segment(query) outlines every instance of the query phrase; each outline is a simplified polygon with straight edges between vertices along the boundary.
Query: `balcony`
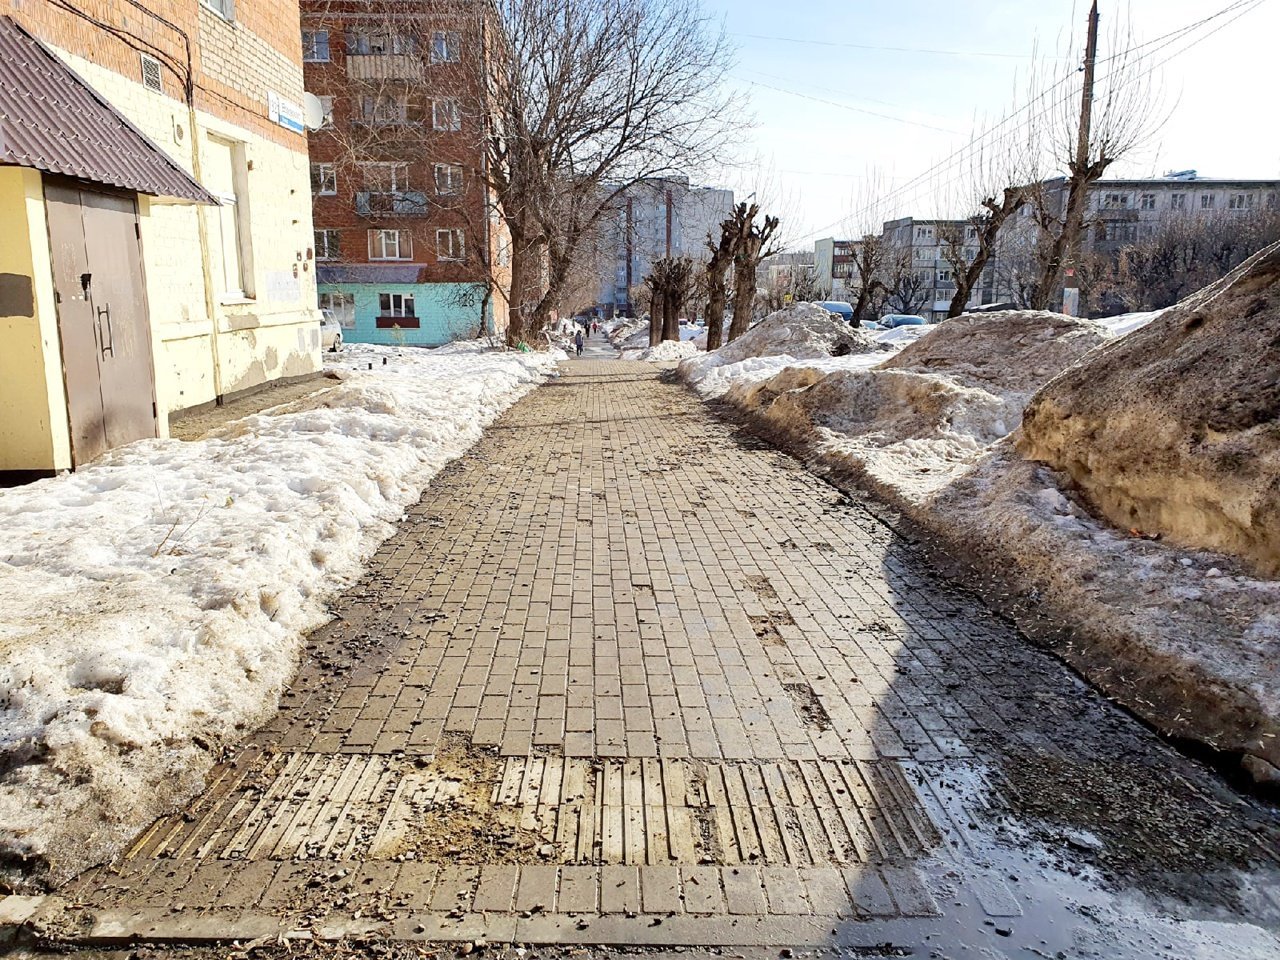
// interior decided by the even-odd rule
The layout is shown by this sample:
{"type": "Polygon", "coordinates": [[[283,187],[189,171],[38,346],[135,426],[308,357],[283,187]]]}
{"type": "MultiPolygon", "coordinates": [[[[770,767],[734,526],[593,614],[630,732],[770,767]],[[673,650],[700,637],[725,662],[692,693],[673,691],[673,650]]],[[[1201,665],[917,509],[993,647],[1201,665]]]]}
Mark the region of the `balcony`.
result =
{"type": "Polygon", "coordinates": [[[355,210],[358,215],[372,217],[423,217],[429,214],[427,194],[420,192],[400,192],[359,192],[355,194],[355,210]]]}
{"type": "Polygon", "coordinates": [[[347,73],[350,78],[358,80],[421,79],[423,74],[421,58],[415,55],[393,54],[360,54],[346,56],[347,73]]]}

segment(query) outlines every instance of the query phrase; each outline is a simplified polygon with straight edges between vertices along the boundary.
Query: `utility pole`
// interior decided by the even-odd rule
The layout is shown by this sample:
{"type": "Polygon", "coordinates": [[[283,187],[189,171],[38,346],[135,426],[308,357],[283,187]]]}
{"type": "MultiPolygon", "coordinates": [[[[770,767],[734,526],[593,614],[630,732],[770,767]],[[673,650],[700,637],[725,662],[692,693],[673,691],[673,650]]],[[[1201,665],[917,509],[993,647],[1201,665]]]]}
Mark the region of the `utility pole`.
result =
{"type": "MultiPolygon", "coordinates": [[[[1093,1],[1089,14],[1081,109],[1077,146],[1073,164],[1073,176],[1082,180],[1089,163],[1089,153],[1099,18],[1097,0],[1093,1]]],[[[1087,191],[1081,182],[1080,188],[1069,193],[1067,217],[1063,228],[1069,232],[1069,246],[1064,280],[1063,313],[1074,316],[1079,314],[1079,292],[1077,270],[1079,259],[1083,211],[1087,191]]]]}

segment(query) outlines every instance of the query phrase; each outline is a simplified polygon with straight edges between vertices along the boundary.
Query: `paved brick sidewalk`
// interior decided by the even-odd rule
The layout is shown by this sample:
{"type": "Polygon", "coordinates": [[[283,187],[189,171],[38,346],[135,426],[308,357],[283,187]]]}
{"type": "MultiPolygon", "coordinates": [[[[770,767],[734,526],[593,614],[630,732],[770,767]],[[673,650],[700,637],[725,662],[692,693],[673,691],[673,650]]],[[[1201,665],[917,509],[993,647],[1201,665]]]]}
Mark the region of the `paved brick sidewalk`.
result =
{"type": "Polygon", "coordinates": [[[229,937],[302,930],[333,937],[369,929],[404,938],[759,945],[924,943],[1053,945],[1071,935],[1072,903],[1104,914],[1125,890],[1184,911],[1277,926],[1280,902],[1261,891],[1280,847],[1274,814],[1242,799],[1112,708],[969,596],[937,580],[917,552],[861,505],[806,473],[798,462],[736,432],[650,365],[591,359],[608,351],[592,343],[587,357],[513,407],[470,454],[444,471],[316,635],[275,719],[212,777],[208,794],[145,833],[117,869],[93,871],[71,887],[72,923],[98,937],[229,937]]]}

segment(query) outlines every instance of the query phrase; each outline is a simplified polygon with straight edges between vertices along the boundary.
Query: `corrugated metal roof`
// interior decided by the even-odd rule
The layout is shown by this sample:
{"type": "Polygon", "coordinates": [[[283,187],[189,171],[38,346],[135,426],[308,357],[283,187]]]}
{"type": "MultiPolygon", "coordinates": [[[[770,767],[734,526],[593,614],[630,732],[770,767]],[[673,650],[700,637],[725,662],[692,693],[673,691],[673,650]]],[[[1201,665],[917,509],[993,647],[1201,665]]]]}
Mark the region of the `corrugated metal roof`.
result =
{"type": "Polygon", "coordinates": [[[143,193],[215,204],[217,200],[57,57],[10,17],[0,17],[0,164],[23,166],[143,193]]]}

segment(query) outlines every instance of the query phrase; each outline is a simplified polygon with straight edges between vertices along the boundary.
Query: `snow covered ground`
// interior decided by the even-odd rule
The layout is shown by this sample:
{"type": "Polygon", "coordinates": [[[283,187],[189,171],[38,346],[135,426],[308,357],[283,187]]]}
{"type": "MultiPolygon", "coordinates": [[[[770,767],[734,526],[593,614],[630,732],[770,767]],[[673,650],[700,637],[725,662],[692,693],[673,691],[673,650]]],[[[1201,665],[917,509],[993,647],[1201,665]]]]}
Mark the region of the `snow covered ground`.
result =
{"type": "MultiPolygon", "coordinates": [[[[1102,687],[1163,730],[1236,752],[1271,758],[1280,739],[1280,678],[1274,661],[1280,635],[1280,583],[1253,578],[1228,558],[1133,536],[1096,518],[1063,475],[1017,456],[1012,440],[1027,402],[1037,389],[1096,345],[1140,328],[1159,314],[1131,314],[1091,323],[1022,311],[952,319],[936,326],[899,328],[877,335],[898,349],[889,354],[814,356],[812,338],[801,331],[781,332],[761,355],[743,357],[735,345],[682,362],[679,373],[705,398],[722,398],[749,415],[772,439],[804,456],[814,469],[845,482],[855,479],[944,539],[958,554],[1077,630],[1077,641],[1061,652],[1102,687]]],[[[1246,758],[1245,765],[1255,776],[1270,777],[1275,769],[1246,758]]]]}
{"type": "Polygon", "coordinates": [[[240,739],[270,715],[296,664],[303,635],[328,619],[326,601],[358,577],[366,560],[435,474],[477,440],[488,423],[552,372],[559,353],[488,352],[478,343],[432,352],[349,345],[334,364],[338,385],[291,404],[228,425],[200,441],[153,440],[131,444],[72,474],[0,493],[0,855],[41,858],[57,876],[110,856],[137,829],[196,790],[221,747],[240,739]]]}

